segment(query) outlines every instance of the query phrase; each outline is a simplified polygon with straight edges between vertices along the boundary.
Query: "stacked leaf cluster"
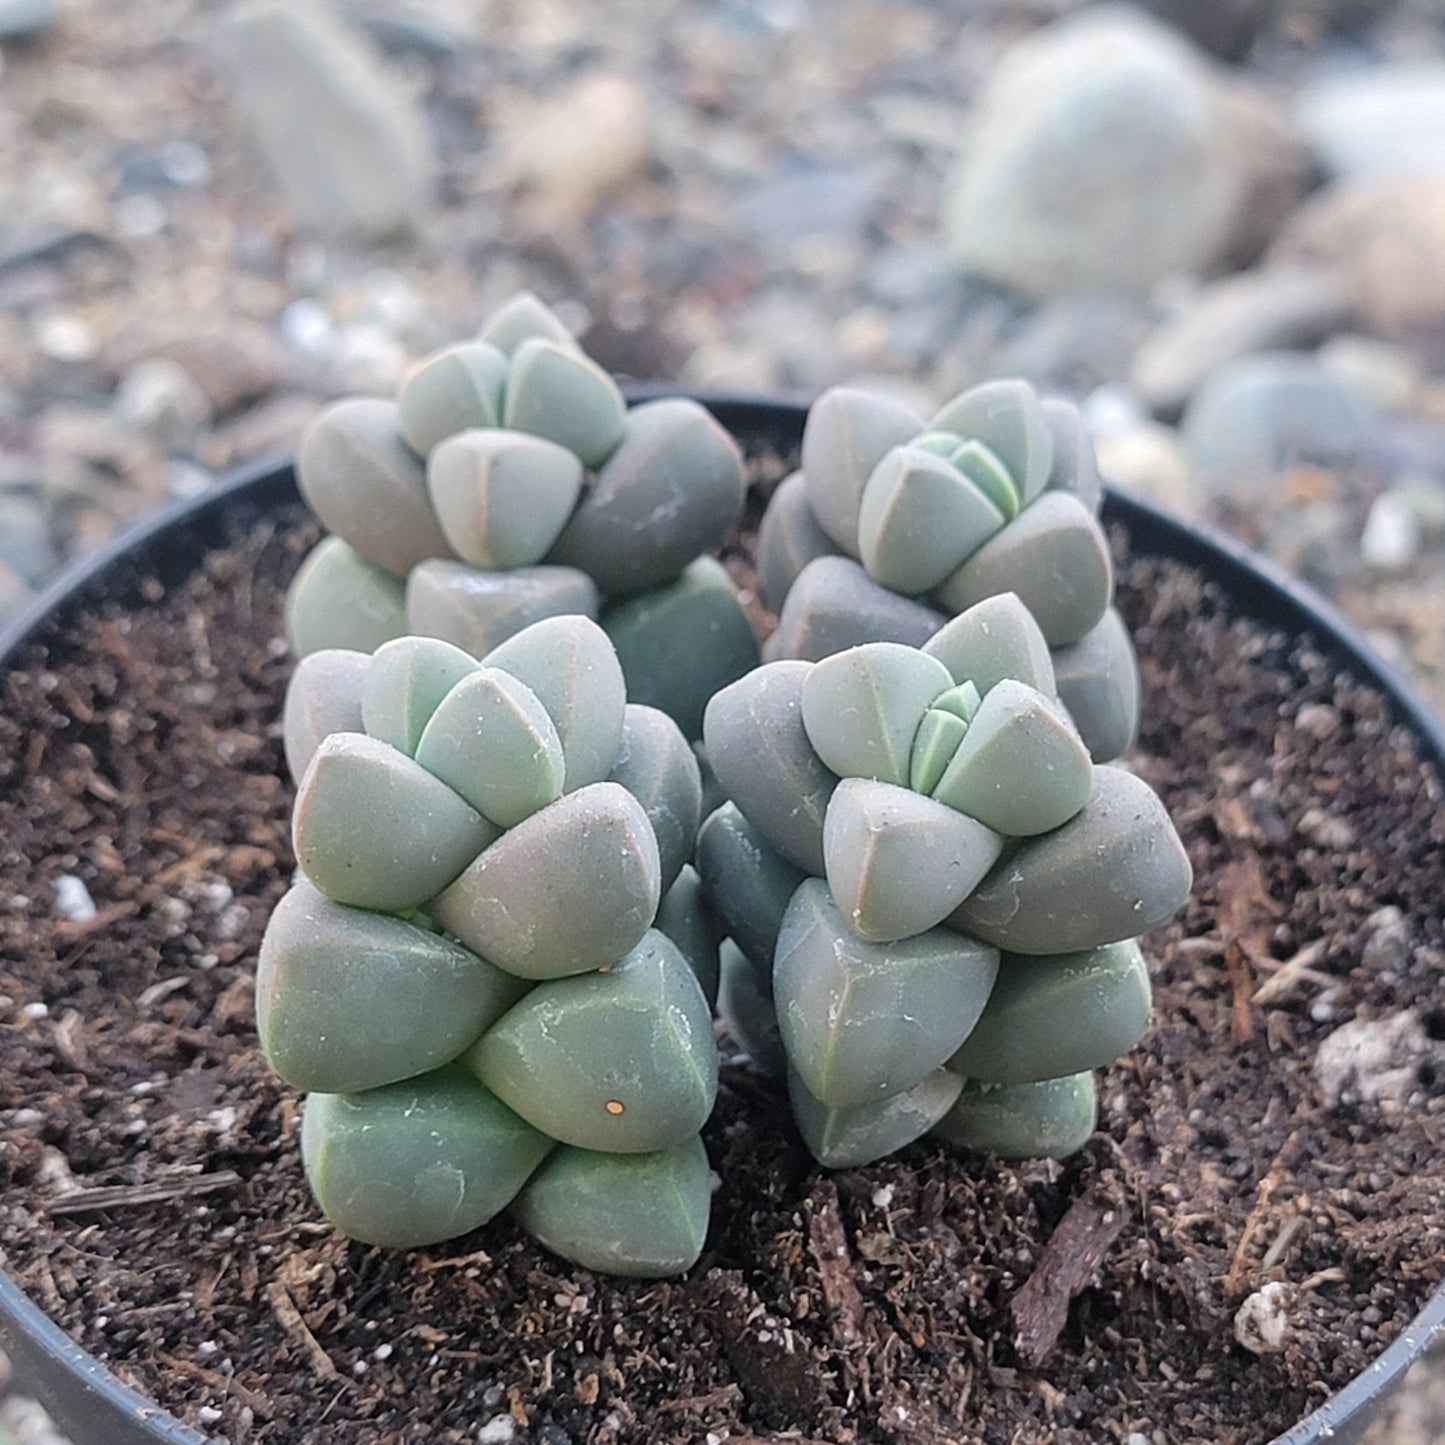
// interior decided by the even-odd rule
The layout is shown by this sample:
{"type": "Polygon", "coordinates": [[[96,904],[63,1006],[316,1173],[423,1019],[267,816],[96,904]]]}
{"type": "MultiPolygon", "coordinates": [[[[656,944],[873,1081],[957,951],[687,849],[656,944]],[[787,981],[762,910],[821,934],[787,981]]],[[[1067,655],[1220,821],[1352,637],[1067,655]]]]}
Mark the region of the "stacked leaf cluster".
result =
{"type": "Polygon", "coordinates": [[[872,642],[814,661],[770,661],[713,698],[704,725],[709,760],[731,801],[710,816],[699,835],[698,872],[733,944],[723,954],[723,1015],[760,1061],[786,1071],[798,1126],[819,1160],[834,1167],[867,1163],[932,1129],[957,1142],[1014,1156],[1063,1155],[1078,1147],[1095,1127],[1094,1071],[1142,1038],[1151,1011],[1148,975],[1135,938],[1174,913],[1190,888],[1190,864],[1161,802],[1144,781],[1122,769],[1094,764],[1058,695],[1048,643],[1028,608],[1009,592],[972,605],[919,648],[872,642]]]}
{"type": "Polygon", "coordinates": [[[525,626],[549,615],[578,614],[601,620],[620,654],[633,700],[661,707],[695,738],[708,695],[758,662],[756,641],[725,571],[712,556],[740,514],[744,492],[741,455],[733,439],[695,401],[668,398],[628,409],[613,379],[583,352],[559,319],[534,297],[523,292],[494,315],[479,337],[427,357],[405,380],[396,399],[351,397],[326,409],[302,443],[296,468],[302,494],[329,532],[298,573],[288,601],[288,635],[298,657],[327,647],[369,651],[407,634],[437,636],[479,657],[525,626]]]}
{"type": "Polygon", "coordinates": [[[705,977],[657,923],[660,908],[684,945],[698,934],[696,887],[683,875],[702,808],[698,763],[678,727],[660,711],[628,702],[617,654],[596,622],[568,615],[533,623],[479,660],[441,639],[405,637],[375,650],[322,649],[301,660],[288,693],[285,720],[287,759],[298,782],[292,833],[301,876],[274,912],[262,946],[257,989],[258,1024],[265,1055],[285,1082],[308,1092],[301,1145],[310,1183],[328,1217],[353,1238],[394,1247],[431,1243],[471,1230],[508,1206],[523,1226],[563,1256],[615,1273],[666,1274],[688,1267],[703,1247],[711,1179],[699,1132],[713,1105],[718,1077],[705,949],[694,951],[705,977]]]}
{"type": "Polygon", "coordinates": [[[846,386],[827,391],[810,409],[803,437],[801,469],[782,481],[770,500],[759,534],[758,563],[762,596],[780,617],[764,656],[816,660],[863,642],[888,641],[919,647],[951,617],[988,598],[1012,591],[1031,612],[1053,653],[1058,690],[1096,761],[1117,757],[1127,748],[1137,727],[1138,687],[1132,644],[1113,604],[1113,576],[1108,544],[1097,517],[1103,489],[1078,408],[1063,399],[1042,399],[1022,380],[994,380],[959,394],[927,421],[890,398],[846,386]]]}

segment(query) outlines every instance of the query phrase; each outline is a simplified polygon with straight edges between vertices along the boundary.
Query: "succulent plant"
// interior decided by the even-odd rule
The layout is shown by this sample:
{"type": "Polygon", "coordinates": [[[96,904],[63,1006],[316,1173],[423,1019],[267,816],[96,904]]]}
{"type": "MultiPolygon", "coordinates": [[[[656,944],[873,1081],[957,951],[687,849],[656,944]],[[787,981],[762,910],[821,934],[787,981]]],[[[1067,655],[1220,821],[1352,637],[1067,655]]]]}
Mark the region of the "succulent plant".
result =
{"type": "Polygon", "coordinates": [[[1025,381],[987,381],[953,399],[927,422],[892,400],[851,388],[834,388],[813,404],[804,431],[801,470],[782,481],[770,501],[758,539],[760,593],[780,619],[765,656],[816,661],[863,642],[888,641],[919,648],[951,617],[999,593],[1014,592],[1031,612],[1055,658],[1057,687],[1095,761],[1107,761],[1127,749],[1137,726],[1138,688],[1132,645],[1112,603],[1113,580],[1108,544],[1095,516],[1102,493],[1090,442],[1076,408],[1060,399],[1041,400],[1025,381]]]}
{"type": "Polygon", "coordinates": [[[732,1031],[762,1065],[785,1066],[799,1130],[821,1163],[837,1167],[866,1163],[927,1132],[1009,1155],[1061,1155],[1079,1147],[1094,1129],[1093,1071],[1142,1038],[1151,1011],[1148,973],[1135,938],[1176,911],[1190,888],[1190,863],[1162,804],[1145,782],[1120,768],[1096,765],[1058,696],[1053,655],[1032,612],[1011,592],[977,602],[938,630],[920,649],[893,642],[864,643],[817,661],[773,660],[719,693],[708,706],[704,732],[710,763],[730,800],[707,818],[699,834],[696,866],[723,933],[720,1007],[732,1031]]]}
{"type": "Polygon", "coordinates": [[[542,619],[478,659],[439,638],[403,637],[366,652],[326,648],[300,660],[287,694],[284,722],[287,761],[298,782],[292,833],[301,876],[274,911],[262,945],[257,987],[258,1028],[266,1057],[285,1082],[308,1092],[301,1143],[307,1175],[324,1212],[347,1235],[397,1247],[436,1242],[477,1227],[506,1207],[549,1248],[584,1264],[622,1274],[665,1274],[687,1268],[700,1253],[708,1217],[709,1171],[698,1135],[716,1097],[717,1063],[708,994],[716,988],[717,948],[689,868],[702,797],[697,761],[677,726],[656,710],[628,702],[617,654],[597,623],[577,615],[542,619]]]}
{"type": "Polygon", "coordinates": [[[427,357],[406,378],[396,399],[350,398],[327,408],[302,442],[296,468],[302,494],[330,533],[299,571],[288,601],[288,635],[298,657],[326,649],[371,650],[409,633],[441,638],[479,657],[540,618],[573,612],[597,619],[617,638],[632,699],[659,704],[695,736],[707,696],[757,663],[756,641],[725,572],[704,556],[719,545],[741,511],[744,488],[740,452],[728,434],[695,401],[663,398],[628,410],[616,385],[536,298],[524,293],[500,309],[477,338],[427,357]],[[690,659],[683,670],[667,661],[668,652],[690,659]]]}

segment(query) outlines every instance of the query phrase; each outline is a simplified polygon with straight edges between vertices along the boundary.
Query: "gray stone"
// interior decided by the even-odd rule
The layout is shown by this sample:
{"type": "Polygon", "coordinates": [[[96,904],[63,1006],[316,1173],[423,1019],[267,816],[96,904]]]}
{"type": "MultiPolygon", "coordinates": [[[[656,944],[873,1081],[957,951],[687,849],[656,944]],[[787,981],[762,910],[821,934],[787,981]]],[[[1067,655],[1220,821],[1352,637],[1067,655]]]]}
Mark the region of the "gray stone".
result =
{"type": "Polygon", "coordinates": [[[23,578],[6,563],[0,559],[0,625],[4,624],[11,616],[15,615],[30,597],[30,590],[23,578]]]}
{"type": "Polygon", "coordinates": [[[1378,66],[1316,80],[1303,88],[1296,100],[1296,118],[1326,171],[1334,177],[1429,175],[1445,178],[1445,60],[1433,59],[1378,66]]]}
{"type": "Polygon", "coordinates": [[[277,182],[289,210],[303,228],[329,238],[378,237],[406,231],[435,200],[436,165],[424,116],[400,83],[321,0],[252,0],[232,13],[214,35],[213,47],[230,79],[230,93],[246,133],[277,182]]]}
{"type": "Polygon", "coordinates": [[[491,178],[494,184],[523,191],[550,217],[584,217],[602,196],[625,185],[643,172],[653,158],[655,142],[647,94],[637,79],[592,71],[579,74],[562,89],[512,109],[501,118],[499,141],[491,178]]]}
{"type": "Polygon", "coordinates": [[[1040,387],[1081,396],[1106,383],[1126,376],[1131,358],[1149,326],[1148,311],[1138,297],[1090,292],[1056,297],[1037,309],[995,355],[991,368],[1001,375],[1023,377],[1040,387]]]}
{"type": "Polygon", "coordinates": [[[1180,427],[1193,478],[1206,495],[1241,499],[1266,495],[1273,480],[1300,463],[1347,465],[1360,462],[1374,426],[1372,409],[1319,365],[1312,357],[1283,353],[1266,353],[1234,361],[1213,374],[1195,393],[1180,427]]]}
{"type": "Polygon", "coordinates": [[[0,565],[12,572],[18,580],[32,587],[39,587],[59,565],[59,559],[44,510],[39,500],[23,491],[0,494],[0,565]]]}
{"type": "Polygon", "coordinates": [[[735,214],[750,237],[766,256],[775,258],[806,237],[820,236],[833,239],[860,232],[868,220],[873,198],[869,177],[856,165],[839,166],[798,168],[767,176],[748,189],[736,203],[735,214]]]}
{"type": "Polygon", "coordinates": [[[193,455],[212,418],[212,409],[206,393],[179,363],[165,358],[156,358],[140,363],[124,376],[117,395],[117,409],[121,419],[169,455],[193,455]]]}
{"type": "Polygon", "coordinates": [[[1436,176],[1347,178],[1319,192],[1290,219],[1270,253],[1274,259],[1312,262],[1335,269],[1342,278],[1352,307],[1369,330],[1385,337],[1424,341],[1434,349],[1433,361],[1445,360],[1445,270],[1439,259],[1445,252],[1445,177],[1436,176]]]}
{"type": "Polygon", "coordinates": [[[1418,559],[1423,545],[1422,531],[1418,519],[1407,501],[1391,490],[1381,494],[1372,504],[1360,538],[1360,555],[1366,565],[1376,572],[1397,576],[1406,574],[1418,559]]]}
{"type": "Polygon", "coordinates": [[[1408,351],[1392,343],[1361,335],[1342,333],[1330,338],[1316,353],[1321,365],[1355,392],[1386,412],[1404,412],[1410,409],[1418,397],[1423,383],[1422,369],[1408,351]]]}
{"type": "Polygon", "coordinates": [[[1276,0],[1209,0],[1208,4],[1194,0],[1143,0],[1144,7],[1188,35],[1199,45],[1226,60],[1237,61],[1245,57],[1260,30],[1273,18],[1276,0]]]}
{"type": "Polygon", "coordinates": [[[1161,423],[1146,420],[1110,430],[1099,437],[1097,447],[1099,470],[1112,484],[1129,489],[1186,515],[1199,512],[1199,500],[1177,431],[1161,423]]]}
{"type": "Polygon", "coordinates": [[[1223,81],[1186,40],[1135,10],[1113,5],[1093,7],[1018,43],[997,67],[980,97],[944,203],[943,230],[955,260],[1031,295],[1055,295],[1092,288],[1140,292],[1172,272],[1201,270],[1229,249],[1254,194],[1256,154],[1239,133],[1232,99],[1237,88],[1223,81]]]}
{"type": "Polygon", "coordinates": [[[57,23],[60,13],[56,0],[0,0],[0,40],[29,40],[39,37],[57,23]]]}
{"type": "Polygon", "coordinates": [[[1338,328],[1350,314],[1343,286],[1335,274],[1317,267],[1275,266],[1224,279],[1202,289],[1187,306],[1156,328],[1141,345],[1134,360],[1130,382],[1155,412],[1173,415],[1181,410],[1200,381],[1223,364],[1256,351],[1310,346],[1338,328]]]}
{"type": "Polygon", "coordinates": [[[791,657],[814,661],[865,642],[890,641],[918,648],[943,626],[944,614],[893,593],[872,580],[860,565],[845,557],[831,556],[814,559],[800,572],[785,601],[776,630],[765,646],[763,656],[768,661],[791,657]]]}

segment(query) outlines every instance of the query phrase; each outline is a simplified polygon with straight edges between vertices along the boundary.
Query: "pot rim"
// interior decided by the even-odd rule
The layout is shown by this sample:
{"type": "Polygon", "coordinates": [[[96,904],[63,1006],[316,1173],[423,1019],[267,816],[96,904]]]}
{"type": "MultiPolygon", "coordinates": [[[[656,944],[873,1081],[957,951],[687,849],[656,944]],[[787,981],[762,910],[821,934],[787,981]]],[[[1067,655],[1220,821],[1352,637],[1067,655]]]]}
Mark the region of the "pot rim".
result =
{"type": "MultiPolygon", "coordinates": [[[[1106,484],[1102,520],[1124,524],[1134,550],[1183,562],[1221,585],[1239,611],[1291,635],[1306,632],[1333,662],[1386,697],[1397,720],[1413,732],[1436,767],[1445,774],[1445,726],[1400,672],[1380,656],[1359,629],[1311,587],[1216,528],[1177,516],[1167,509],[1106,484]]],[[[145,572],[175,580],[192,572],[197,558],[222,541],[228,521],[248,511],[259,515],[297,494],[290,459],[271,456],[236,468],[205,493],[162,509],[88,556],[68,565],[0,631],[0,672],[44,626],[107,594],[124,593],[145,572]]],[[[17,1363],[17,1375],[53,1412],[61,1426],[108,1445],[203,1445],[203,1437],[120,1380],[106,1365],[79,1346],[4,1273],[0,1271],[0,1343],[17,1363]]],[[[1439,1285],[1413,1320],[1367,1368],[1269,1445],[1311,1445],[1352,1440],[1414,1362],[1445,1334],[1445,1287],[1439,1285]]],[[[800,440],[807,400],[639,383],[623,386],[630,404],[683,395],[703,403],[736,437],[773,439],[786,451],[800,440]]]]}

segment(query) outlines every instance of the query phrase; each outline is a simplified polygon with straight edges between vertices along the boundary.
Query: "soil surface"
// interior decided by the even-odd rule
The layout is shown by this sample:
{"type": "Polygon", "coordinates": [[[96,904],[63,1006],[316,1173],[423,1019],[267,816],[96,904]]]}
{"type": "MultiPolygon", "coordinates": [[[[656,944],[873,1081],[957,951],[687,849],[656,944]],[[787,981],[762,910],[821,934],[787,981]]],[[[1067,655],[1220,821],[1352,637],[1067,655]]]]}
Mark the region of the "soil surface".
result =
{"type": "Polygon", "coordinates": [[[277,718],[289,664],[278,639],[280,594],[314,534],[298,516],[249,528],[183,587],[150,586],[141,611],[106,611],[28,652],[0,695],[0,1239],[6,1267],[78,1341],[202,1432],[241,1442],[480,1442],[806,1441],[1232,1445],[1269,1440],[1365,1366],[1419,1308],[1445,1263],[1445,1010],[1436,1008],[1445,948],[1439,904],[1445,826],[1439,782],[1375,694],[1339,677],[1320,656],[1231,617],[1225,600],[1186,569],[1143,560],[1121,564],[1120,601],[1139,645],[1149,708],[1133,765],[1163,795],[1189,848],[1198,883],[1181,917],[1146,940],[1156,985],[1156,1022],[1145,1043],[1101,1077],[1101,1132],[1069,1163],[1013,1166],[925,1141],[862,1171],[820,1172],[792,1131],[783,1094],[731,1057],[706,1142],[719,1179],[707,1252],[685,1279],[646,1283],[600,1278],[546,1255],[505,1220],[437,1249],[393,1254],[344,1241],[320,1219],[300,1172],[298,1098],[269,1075],[255,1044],[251,975],[264,921],[289,876],[288,806],[277,718]],[[1245,1299],[1273,1280],[1287,1324],[1280,1350],[1256,1355],[1237,1343],[1234,1317],[1245,1299]],[[1333,1075],[1321,1067],[1354,1022],[1383,1057],[1333,1075]]]}

